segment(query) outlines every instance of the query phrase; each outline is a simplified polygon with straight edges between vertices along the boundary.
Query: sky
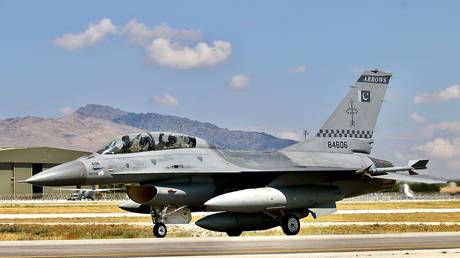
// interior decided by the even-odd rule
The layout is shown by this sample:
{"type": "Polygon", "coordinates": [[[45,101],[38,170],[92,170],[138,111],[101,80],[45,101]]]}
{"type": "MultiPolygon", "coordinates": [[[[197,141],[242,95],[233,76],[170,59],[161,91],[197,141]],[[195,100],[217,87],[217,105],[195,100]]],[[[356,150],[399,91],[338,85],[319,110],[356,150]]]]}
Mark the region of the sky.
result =
{"type": "Polygon", "coordinates": [[[3,96],[0,102],[0,119],[27,116],[58,117],[68,114],[86,104],[104,104],[134,112],[153,112],[180,116],[212,123],[225,128],[264,131],[281,137],[301,140],[304,128],[314,134],[364,70],[370,68],[380,68],[394,73],[376,129],[373,155],[404,165],[408,159],[430,158],[432,171],[443,176],[460,178],[460,67],[460,33],[458,29],[459,1],[206,1],[0,1],[0,89],[3,96]]]}

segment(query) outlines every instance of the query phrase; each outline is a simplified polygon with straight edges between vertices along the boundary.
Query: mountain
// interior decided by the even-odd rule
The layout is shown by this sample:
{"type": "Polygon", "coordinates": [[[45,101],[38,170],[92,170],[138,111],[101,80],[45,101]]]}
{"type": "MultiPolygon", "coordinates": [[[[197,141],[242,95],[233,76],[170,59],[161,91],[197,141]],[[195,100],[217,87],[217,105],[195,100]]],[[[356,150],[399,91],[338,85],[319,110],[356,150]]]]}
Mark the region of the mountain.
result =
{"type": "Polygon", "coordinates": [[[224,129],[210,123],[206,123],[175,116],[164,115],[153,113],[133,113],[103,105],[86,105],[70,115],[58,118],[25,117],[0,120],[0,147],[30,146],[45,146],[88,151],[95,151],[112,138],[122,134],[146,130],[153,131],[169,131],[185,133],[202,138],[210,142],[229,149],[242,150],[256,150],[263,151],[281,149],[296,142],[292,140],[280,139],[265,133],[240,131],[224,129]]]}
{"type": "Polygon", "coordinates": [[[119,109],[100,105],[89,104],[77,110],[75,113],[81,116],[102,119],[117,123],[139,128],[150,131],[168,131],[179,132],[199,137],[225,148],[236,150],[251,150],[264,151],[281,149],[297,142],[286,139],[281,139],[265,133],[234,130],[230,130],[219,127],[213,124],[170,115],[165,115],[154,113],[135,113],[123,111],[119,109]]]}
{"type": "Polygon", "coordinates": [[[0,146],[4,147],[27,146],[45,146],[90,151],[95,151],[110,139],[121,134],[139,131],[140,129],[106,120],[87,116],[83,116],[76,114],[70,115],[55,119],[35,117],[13,118],[0,120],[0,146]]]}

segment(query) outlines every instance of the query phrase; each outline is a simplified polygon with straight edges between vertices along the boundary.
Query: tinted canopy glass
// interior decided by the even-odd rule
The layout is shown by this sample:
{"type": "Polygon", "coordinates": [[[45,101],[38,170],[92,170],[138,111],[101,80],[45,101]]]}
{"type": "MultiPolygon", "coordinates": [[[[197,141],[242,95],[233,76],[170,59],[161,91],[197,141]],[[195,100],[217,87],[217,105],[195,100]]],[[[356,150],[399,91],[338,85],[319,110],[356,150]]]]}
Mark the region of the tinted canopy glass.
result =
{"type": "Polygon", "coordinates": [[[189,148],[196,148],[196,138],[181,134],[167,133],[149,133],[145,132],[143,133],[122,135],[113,139],[103,146],[97,153],[102,154],[114,154],[133,153],[157,150],[189,148]]]}

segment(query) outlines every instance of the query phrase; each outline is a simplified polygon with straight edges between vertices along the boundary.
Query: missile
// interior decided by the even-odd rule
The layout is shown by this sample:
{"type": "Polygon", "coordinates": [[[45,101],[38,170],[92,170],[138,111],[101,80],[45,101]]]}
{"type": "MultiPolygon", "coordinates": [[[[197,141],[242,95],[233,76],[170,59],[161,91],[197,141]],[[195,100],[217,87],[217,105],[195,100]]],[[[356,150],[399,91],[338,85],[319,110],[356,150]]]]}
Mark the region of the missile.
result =
{"type": "Polygon", "coordinates": [[[427,163],[430,161],[426,160],[410,160],[407,166],[402,166],[384,167],[374,168],[368,167],[361,170],[357,171],[358,174],[367,173],[373,176],[385,175],[389,173],[399,172],[404,171],[408,171],[410,175],[417,175],[416,171],[414,170],[422,170],[427,168],[427,163]]]}
{"type": "Polygon", "coordinates": [[[217,211],[240,212],[247,213],[286,209],[295,209],[305,207],[313,207],[319,204],[335,202],[344,198],[344,193],[339,187],[335,186],[302,185],[304,186],[296,186],[279,188],[269,187],[257,188],[241,190],[228,193],[217,196],[204,203],[205,207],[209,210],[217,211]]]}

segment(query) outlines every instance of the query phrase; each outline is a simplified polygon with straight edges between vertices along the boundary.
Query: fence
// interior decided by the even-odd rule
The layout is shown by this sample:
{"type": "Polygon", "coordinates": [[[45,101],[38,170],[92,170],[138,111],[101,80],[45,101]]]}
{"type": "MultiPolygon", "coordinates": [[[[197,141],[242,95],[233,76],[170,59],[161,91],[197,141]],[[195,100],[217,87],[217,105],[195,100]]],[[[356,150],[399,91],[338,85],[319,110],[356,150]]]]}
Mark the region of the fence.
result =
{"type": "MultiPolygon", "coordinates": [[[[16,200],[20,201],[24,201],[28,200],[33,201],[35,200],[40,201],[47,201],[66,200],[70,197],[70,193],[28,193],[26,194],[0,194],[0,201],[12,201],[16,200]]],[[[96,193],[96,200],[110,201],[127,200],[128,198],[126,194],[122,192],[108,193],[96,193]]]]}
{"type": "Polygon", "coordinates": [[[344,201],[399,201],[422,200],[460,200],[460,195],[453,195],[442,193],[418,193],[414,194],[414,198],[411,198],[402,193],[398,192],[387,192],[385,193],[372,193],[359,196],[345,199],[344,201]]]}

